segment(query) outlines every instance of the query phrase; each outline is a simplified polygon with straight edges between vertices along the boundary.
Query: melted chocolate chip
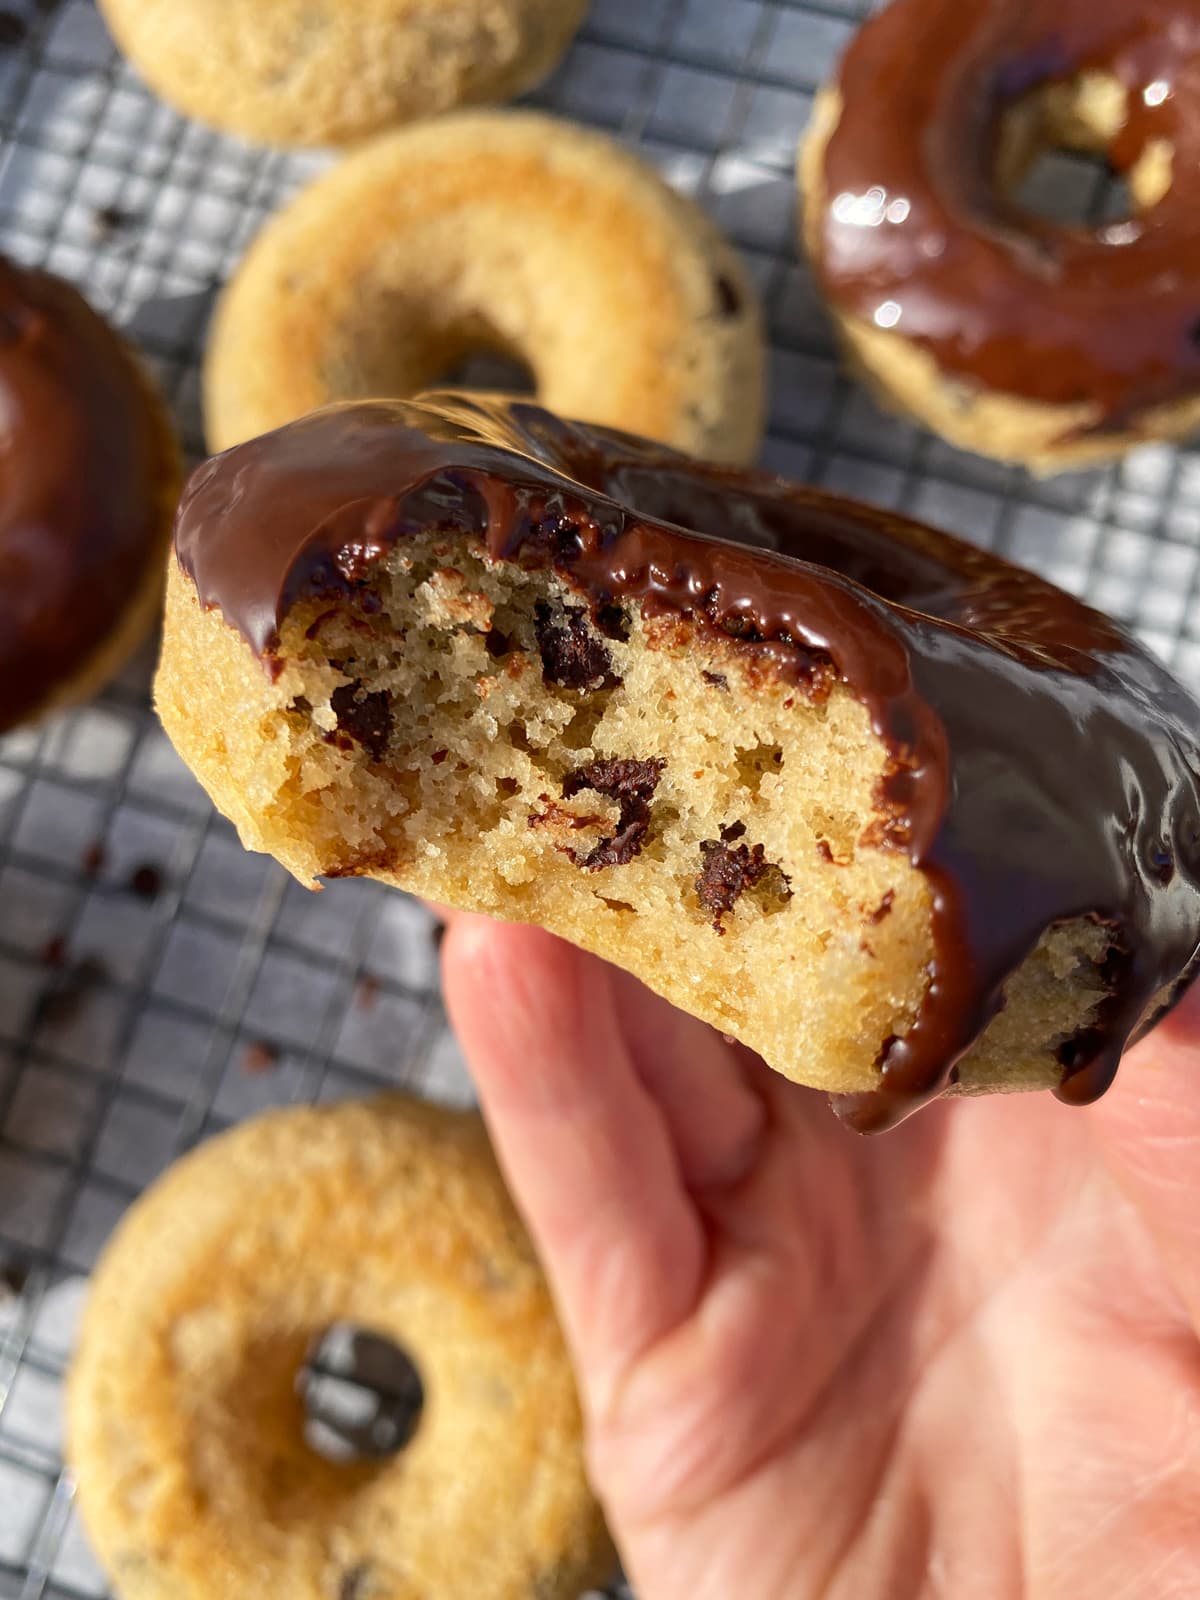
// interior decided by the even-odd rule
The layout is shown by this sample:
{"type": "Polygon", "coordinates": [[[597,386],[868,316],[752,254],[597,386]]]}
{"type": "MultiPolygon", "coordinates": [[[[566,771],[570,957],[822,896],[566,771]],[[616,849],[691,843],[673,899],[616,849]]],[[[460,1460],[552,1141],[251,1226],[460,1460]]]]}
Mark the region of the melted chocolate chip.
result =
{"type": "MultiPolygon", "coordinates": [[[[1101,1022],[1102,1050],[1058,1091],[1073,1104],[1104,1092],[1124,1047],[1182,987],[1200,948],[1200,708],[1133,637],[1066,593],[994,556],[903,518],[764,475],[706,465],[626,436],[563,422],[537,407],[459,395],[332,408],[242,446],[198,469],[180,506],[175,551],[203,606],[216,606],[271,669],[291,605],[320,591],[336,553],[377,513],[387,549],[433,526],[451,529],[495,564],[554,572],[590,612],[613,603],[644,619],[682,618],[698,633],[722,628],[722,649],[737,649],[749,677],[800,688],[810,702],[839,685],[860,703],[895,773],[880,798],[890,820],[877,842],[901,850],[930,887],[933,952],[927,991],[914,1025],[887,1055],[878,1094],[839,1106],[860,1128],[888,1126],[946,1087],[953,1069],[1002,1006],[1007,982],[1049,928],[1093,912],[1118,926],[1134,958],[1101,1022]],[[1176,866],[1168,884],[1150,861],[1168,830],[1176,866]]],[[[631,805],[628,839],[608,851],[628,860],[646,831],[631,805]]]]}
{"type": "Polygon", "coordinates": [[[666,763],[662,758],[638,759],[600,759],[568,775],[563,782],[562,791],[565,799],[586,790],[595,792],[615,801],[620,809],[616,833],[599,841],[582,860],[576,852],[568,852],[577,865],[592,870],[626,864],[639,854],[650,826],[652,799],[666,763]]]}
{"type": "Polygon", "coordinates": [[[380,760],[385,753],[393,730],[394,721],[389,697],[385,691],[365,691],[360,681],[335,688],[331,696],[331,706],[337,719],[339,731],[349,739],[361,745],[374,760],[380,760]]]}
{"type": "Polygon", "coordinates": [[[702,676],[705,682],[723,691],[728,691],[728,680],[725,674],[704,669],[702,676]]]}
{"type": "Polygon", "coordinates": [[[582,608],[565,608],[561,621],[555,621],[549,605],[540,601],[536,606],[534,628],[546,682],[576,690],[597,690],[609,680],[612,668],[612,658],[603,644],[591,634],[582,608]]]}
{"type": "Polygon", "coordinates": [[[493,628],[488,631],[484,639],[484,645],[488,655],[495,659],[501,658],[507,655],[512,648],[509,638],[499,629],[493,628]]]}
{"type": "Polygon", "coordinates": [[[879,925],[891,914],[895,898],[894,890],[889,889],[884,894],[878,907],[870,914],[869,921],[874,925],[879,925]]]}
{"type": "Polygon", "coordinates": [[[694,883],[701,905],[712,917],[712,926],[719,935],[724,935],[723,918],[729,913],[745,891],[758,883],[768,869],[763,845],[734,845],[717,841],[703,841],[700,846],[702,861],[701,870],[694,883]]]}
{"type": "Polygon", "coordinates": [[[425,1391],[417,1368],[408,1353],[388,1338],[345,1322],[331,1326],[314,1344],[295,1382],[306,1413],[305,1438],[313,1449],[332,1460],[343,1461],[386,1458],[401,1452],[411,1441],[420,1425],[425,1391]]]}
{"type": "Polygon", "coordinates": [[[722,317],[734,317],[742,310],[743,298],[738,288],[729,276],[722,274],[716,280],[717,299],[722,317]]]}

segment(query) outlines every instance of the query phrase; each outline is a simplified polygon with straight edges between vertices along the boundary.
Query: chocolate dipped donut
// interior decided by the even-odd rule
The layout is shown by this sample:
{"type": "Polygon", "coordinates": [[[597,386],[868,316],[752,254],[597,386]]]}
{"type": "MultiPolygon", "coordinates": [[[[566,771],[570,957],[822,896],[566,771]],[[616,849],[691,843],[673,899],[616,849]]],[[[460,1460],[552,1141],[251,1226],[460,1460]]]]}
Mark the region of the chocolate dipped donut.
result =
{"type": "Polygon", "coordinates": [[[156,619],[180,473],[178,446],[163,401],[127,345],[70,284],[45,272],[23,268],[0,258],[0,556],[0,733],[95,691],[122,665],[156,619]]]}
{"type": "Polygon", "coordinates": [[[1029,572],[905,519],[758,474],[702,465],[625,436],[564,422],[531,405],[439,396],[327,409],[206,463],[191,480],[178,517],[157,701],[167,733],[249,847],[271,853],[301,880],[365,874],[444,902],[544,926],[629,969],[669,999],[743,1041],[787,1076],[834,1092],[858,1127],[881,1127],[940,1091],[1051,1087],[1072,1103],[1093,1099],[1109,1084],[1124,1046],[1169,1005],[1192,967],[1200,937],[1200,710],[1159,664],[1115,624],[1029,572]]]}
{"type": "Polygon", "coordinates": [[[1200,16],[1181,0],[970,0],[894,0],[853,39],[833,83],[821,93],[801,154],[806,239],[820,285],[853,359],[887,398],[958,445],[1048,471],[1108,457],[1144,440],[1187,435],[1200,417],[1200,16]],[[1054,147],[1100,152],[1129,185],[1132,215],[1093,227],[1067,225],[1028,213],[1014,195],[1037,154],[1054,147]]]}

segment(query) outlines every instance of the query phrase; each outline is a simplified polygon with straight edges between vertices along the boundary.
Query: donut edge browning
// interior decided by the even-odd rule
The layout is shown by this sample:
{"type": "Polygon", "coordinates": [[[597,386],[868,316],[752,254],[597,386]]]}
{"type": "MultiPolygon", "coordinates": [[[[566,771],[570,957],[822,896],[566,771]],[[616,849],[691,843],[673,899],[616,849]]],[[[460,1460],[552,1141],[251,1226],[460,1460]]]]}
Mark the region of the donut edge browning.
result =
{"type": "Polygon", "coordinates": [[[305,0],[279,0],[253,24],[235,7],[225,28],[213,25],[213,7],[186,0],[100,0],[104,18],[120,48],[160,97],[189,117],[228,133],[278,147],[349,145],[380,130],[453,110],[456,106],[513,99],[537,86],[558,65],[583,21],[590,0],[499,0],[465,0],[466,10],[478,13],[476,36],[432,26],[429,14],[415,22],[407,19],[420,0],[325,0],[324,11],[305,0]],[[297,44],[313,34],[313,10],[322,17],[327,47],[301,53],[297,44]],[[490,41],[490,53],[473,60],[472,53],[490,41]],[[387,69],[399,50],[404,58],[396,70],[387,69]]]}
{"type": "MultiPolygon", "coordinates": [[[[535,373],[540,403],[558,413],[649,437],[700,457],[739,464],[754,460],[764,434],[767,394],[767,355],[760,299],[746,264],[712,220],[646,163],[605,134],[534,111],[472,111],[380,135],[305,188],[263,226],[218,302],[202,374],[209,449],[223,450],[336,400],[415,393],[442,378],[423,346],[436,341],[439,319],[465,316],[480,323],[535,373]],[[574,308],[585,287],[552,250],[544,274],[529,256],[529,237],[515,267],[509,238],[491,225],[470,232],[465,219],[478,199],[490,206],[497,191],[544,214],[543,257],[560,229],[578,237],[580,255],[589,226],[608,225],[595,245],[628,275],[617,294],[616,273],[599,275],[592,302],[610,303],[620,326],[582,324],[574,308]],[[396,247],[407,207],[420,224],[453,226],[454,258],[433,270],[425,258],[405,271],[396,247]],[[380,344],[411,341],[412,382],[362,381],[360,361],[375,361],[380,344]],[[388,333],[388,306],[412,300],[400,335],[388,333]],[[377,324],[363,307],[379,305],[377,324]]],[[[589,271],[601,272],[588,250],[589,271]]]]}

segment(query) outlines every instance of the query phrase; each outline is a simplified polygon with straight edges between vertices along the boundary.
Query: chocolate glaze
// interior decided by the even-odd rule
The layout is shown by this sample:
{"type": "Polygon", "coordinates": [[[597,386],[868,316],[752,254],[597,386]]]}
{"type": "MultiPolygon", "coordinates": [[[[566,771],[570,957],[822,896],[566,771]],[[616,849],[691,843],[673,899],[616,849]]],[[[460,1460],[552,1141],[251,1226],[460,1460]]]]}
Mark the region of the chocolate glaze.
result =
{"type": "Polygon", "coordinates": [[[895,0],[854,39],[839,70],[842,114],[824,155],[817,269],[837,309],[888,328],[928,349],[943,372],[1031,401],[1097,407],[1096,432],[1128,425],[1148,409],[1195,395],[1200,384],[1200,13],[1186,0],[895,0]],[[1006,110],[1039,86],[1069,80],[1082,71],[1107,72],[1127,90],[1127,119],[1108,155],[1115,171],[1130,172],[1153,140],[1173,146],[1173,186],[1160,203],[1119,226],[1071,227],[1025,213],[994,181],[999,128],[1006,110]]]}
{"type": "Polygon", "coordinates": [[[169,460],[153,400],[121,341],[71,286],[52,276],[0,261],[0,733],[20,722],[86,666],[122,618],[144,581],[164,527],[169,460]]]}
{"type": "Polygon", "coordinates": [[[1167,1005],[1196,957],[1200,928],[1200,710],[1159,664],[1116,625],[1051,585],[984,552],[899,517],[768,477],[703,465],[619,434],[563,423],[534,406],[446,396],[331,408],[227,453],[198,469],[183,497],[175,549],[204,606],[217,608],[269,665],[288,609],[301,598],[360,594],[374,560],[403,538],[435,524],[484,538],[493,557],[553,566],[599,613],[617,603],[689,615],[738,639],[739,647],[814,693],[836,673],[863,703],[892,757],[882,796],[893,814],[882,843],[904,849],[933,886],[935,956],[916,1025],[884,1053],[881,1090],[840,1108],[859,1128],[883,1127],[950,1083],[954,1067],[1003,1003],[1003,985],[1051,925],[1073,918],[1096,918],[1112,931],[1112,993],[1095,1028],[1064,1048],[1061,1099],[1085,1103],[1108,1087],[1125,1043],[1167,1005]]]}

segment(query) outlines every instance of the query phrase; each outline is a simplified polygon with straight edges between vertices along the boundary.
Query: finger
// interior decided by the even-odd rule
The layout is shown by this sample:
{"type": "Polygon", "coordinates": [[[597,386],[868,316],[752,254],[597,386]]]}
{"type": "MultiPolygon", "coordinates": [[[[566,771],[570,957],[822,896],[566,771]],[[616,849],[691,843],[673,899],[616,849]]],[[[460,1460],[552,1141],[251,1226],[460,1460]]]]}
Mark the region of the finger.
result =
{"type": "Polygon", "coordinates": [[[1200,988],[1193,988],[1172,1014],[1127,1056],[1112,1091],[1091,1110],[1096,1134],[1113,1176],[1136,1206],[1155,1239],[1174,1284],[1195,1325],[1200,1330],[1200,988]]]}
{"type": "Polygon", "coordinates": [[[536,928],[511,926],[464,914],[456,917],[443,947],[447,1006],[472,1071],[502,1165],[542,1255],[571,1340],[592,1383],[617,1382],[630,1361],[686,1317],[698,1295],[706,1254],[703,1230],[685,1190],[667,1124],[632,1064],[615,1009],[609,968],[536,928]]]}
{"type": "Polygon", "coordinates": [[[763,1099],[749,1084],[738,1053],[712,1028],[671,1005],[628,974],[613,970],[611,976],[620,1028],[634,1068],[656,1102],[669,1129],[686,1186],[697,1194],[738,1185],[748,1174],[761,1153],[767,1121],[763,1099]]]}

